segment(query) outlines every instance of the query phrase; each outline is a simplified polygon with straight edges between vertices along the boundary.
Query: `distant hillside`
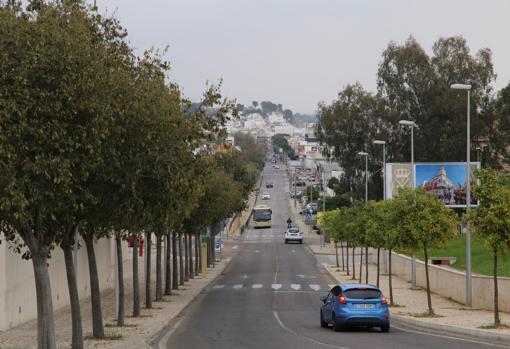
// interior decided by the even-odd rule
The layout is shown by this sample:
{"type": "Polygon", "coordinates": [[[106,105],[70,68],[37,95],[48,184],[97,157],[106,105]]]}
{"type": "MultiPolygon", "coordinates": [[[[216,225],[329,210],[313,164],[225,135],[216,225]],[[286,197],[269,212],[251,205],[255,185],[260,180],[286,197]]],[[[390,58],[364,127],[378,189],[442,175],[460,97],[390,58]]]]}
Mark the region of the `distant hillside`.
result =
{"type": "Polygon", "coordinates": [[[278,112],[282,113],[285,120],[290,123],[295,123],[294,115],[293,111],[289,109],[285,109],[282,104],[276,103],[269,101],[263,101],[259,103],[258,101],[253,101],[251,105],[237,104],[237,108],[242,115],[248,115],[252,113],[258,113],[267,118],[270,113],[274,112],[278,112]]]}
{"type": "Polygon", "coordinates": [[[303,114],[298,113],[294,114],[294,119],[296,123],[305,123],[303,122],[310,123],[315,123],[318,121],[317,116],[316,114],[303,114]]]}

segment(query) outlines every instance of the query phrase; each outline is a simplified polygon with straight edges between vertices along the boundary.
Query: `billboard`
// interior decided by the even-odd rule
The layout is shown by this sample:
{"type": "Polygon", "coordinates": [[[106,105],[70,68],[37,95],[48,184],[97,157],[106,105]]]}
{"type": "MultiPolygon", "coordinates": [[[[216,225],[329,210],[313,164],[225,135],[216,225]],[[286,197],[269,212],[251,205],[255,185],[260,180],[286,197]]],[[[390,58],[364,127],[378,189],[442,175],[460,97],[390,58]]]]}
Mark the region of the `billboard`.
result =
{"type": "MultiPolygon", "coordinates": [[[[414,182],[414,188],[422,188],[428,192],[438,196],[446,206],[454,208],[458,207],[462,208],[466,206],[466,190],[467,178],[466,163],[415,163],[414,167],[409,163],[388,163],[386,166],[386,184],[387,198],[390,199],[397,195],[399,188],[412,188],[414,182]]],[[[474,170],[480,167],[480,163],[471,162],[471,186],[475,184],[476,180],[473,175],[474,170]]],[[[478,204],[477,199],[471,194],[471,205],[475,206],[478,204]]]]}

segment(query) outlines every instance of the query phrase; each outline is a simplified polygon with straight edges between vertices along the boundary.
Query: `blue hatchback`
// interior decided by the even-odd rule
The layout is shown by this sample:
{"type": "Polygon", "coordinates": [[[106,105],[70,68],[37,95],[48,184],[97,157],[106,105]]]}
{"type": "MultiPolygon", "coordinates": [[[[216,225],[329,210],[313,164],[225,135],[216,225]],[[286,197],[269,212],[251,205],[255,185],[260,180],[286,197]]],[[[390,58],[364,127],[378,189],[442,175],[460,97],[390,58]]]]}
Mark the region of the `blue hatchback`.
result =
{"type": "Polygon", "coordinates": [[[382,332],[388,332],[390,328],[390,319],[387,301],[380,290],[376,286],[367,284],[343,284],[334,286],[326,297],[321,297],[323,304],[320,311],[320,321],[321,327],[327,328],[330,323],[335,331],[340,331],[343,327],[354,326],[379,327],[382,332]]]}

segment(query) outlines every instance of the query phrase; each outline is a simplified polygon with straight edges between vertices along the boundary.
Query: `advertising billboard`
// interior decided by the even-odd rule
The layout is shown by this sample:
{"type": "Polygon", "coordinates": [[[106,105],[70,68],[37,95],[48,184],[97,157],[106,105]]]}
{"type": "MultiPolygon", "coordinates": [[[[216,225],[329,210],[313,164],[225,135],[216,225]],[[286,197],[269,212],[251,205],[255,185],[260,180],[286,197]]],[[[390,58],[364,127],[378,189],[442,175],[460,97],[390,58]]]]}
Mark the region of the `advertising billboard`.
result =
{"type": "MultiPolygon", "coordinates": [[[[415,163],[414,167],[409,163],[388,163],[386,166],[386,182],[387,198],[390,199],[396,195],[401,188],[412,188],[414,183],[414,188],[422,188],[428,192],[438,196],[445,205],[452,208],[459,207],[461,208],[466,206],[466,192],[467,178],[466,163],[415,163]]],[[[473,173],[475,169],[479,168],[481,164],[473,162],[471,165],[471,187],[476,183],[473,173]]],[[[471,205],[475,207],[478,203],[477,200],[471,192],[471,205]]]]}

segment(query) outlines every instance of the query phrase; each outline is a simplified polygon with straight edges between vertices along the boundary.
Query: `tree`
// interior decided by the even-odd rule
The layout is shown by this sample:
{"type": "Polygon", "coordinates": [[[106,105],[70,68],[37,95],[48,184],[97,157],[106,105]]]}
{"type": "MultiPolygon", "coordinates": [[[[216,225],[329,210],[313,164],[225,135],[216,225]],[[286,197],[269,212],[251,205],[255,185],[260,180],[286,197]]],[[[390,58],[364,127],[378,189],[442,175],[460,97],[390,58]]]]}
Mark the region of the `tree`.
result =
{"type": "Polygon", "coordinates": [[[505,174],[489,169],[484,169],[477,172],[476,176],[480,179],[480,184],[474,187],[474,192],[480,202],[479,206],[471,209],[464,218],[467,223],[472,225],[477,236],[484,241],[486,247],[492,252],[493,256],[494,308],[494,326],[500,326],[498,283],[498,258],[502,253],[510,248],[510,217],[508,213],[510,210],[510,182],[508,178],[505,174]]]}
{"type": "Polygon", "coordinates": [[[425,259],[426,284],[427,290],[428,314],[433,315],[434,313],[431,300],[428,264],[428,251],[432,248],[440,248],[444,246],[447,241],[453,239],[456,234],[456,217],[454,211],[445,207],[443,203],[435,196],[426,192],[422,189],[414,190],[401,190],[396,198],[394,198],[396,216],[401,218],[399,224],[401,228],[400,238],[404,247],[413,250],[420,248],[423,250],[425,259]]]}
{"type": "Polygon", "coordinates": [[[288,136],[281,134],[277,134],[273,136],[272,137],[273,151],[278,154],[280,150],[289,157],[294,157],[295,153],[293,149],[290,146],[287,139],[288,136]]]}
{"type": "MultiPolygon", "coordinates": [[[[465,39],[460,37],[439,38],[432,47],[433,56],[429,56],[415,39],[411,36],[402,46],[392,41],[383,53],[377,79],[378,91],[385,104],[385,112],[383,116],[387,121],[388,136],[387,140],[389,157],[397,160],[408,159],[409,137],[403,138],[404,142],[400,142],[402,129],[398,128],[398,119],[409,119],[415,121],[419,126],[415,134],[416,159],[420,161],[459,161],[465,159],[465,135],[458,131],[466,128],[466,94],[451,89],[450,84],[460,82],[472,84],[471,101],[473,121],[472,130],[473,139],[490,144],[492,149],[491,157],[496,158],[507,153],[499,140],[501,133],[497,132],[498,116],[493,110],[492,93],[492,84],[496,76],[493,69],[491,50],[485,48],[472,55],[465,39]],[[444,126],[439,129],[435,126],[439,123],[444,126]]],[[[473,141],[473,148],[478,144],[473,141]]]]}
{"type": "MultiPolygon", "coordinates": [[[[372,142],[384,128],[382,120],[377,116],[382,113],[380,100],[375,96],[364,90],[360,84],[346,86],[338,95],[338,99],[327,105],[323,103],[319,105],[319,118],[316,131],[320,142],[333,148],[332,156],[336,159],[344,171],[344,177],[350,196],[354,199],[362,199],[364,187],[361,182],[361,162],[358,152],[362,150],[370,151],[373,147],[372,142]]],[[[376,172],[375,168],[370,164],[369,172],[376,172]]],[[[375,197],[380,197],[379,191],[374,191],[375,197]]],[[[372,188],[379,188],[383,185],[373,185],[372,188]]],[[[372,182],[376,176],[370,175],[372,182]]]]}
{"type": "Polygon", "coordinates": [[[387,236],[386,229],[390,228],[384,223],[387,223],[384,218],[385,209],[384,205],[385,205],[384,201],[375,202],[370,200],[367,207],[368,212],[366,218],[367,218],[366,225],[367,243],[372,247],[377,249],[377,263],[376,261],[377,268],[376,283],[379,287],[380,279],[380,249],[385,247],[385,236],[387,236]]]}
{"type": "Polygon", "coordinates": [[[290,123],[294,123],[295,121],[293,111],[289,109],[285,109],[284,111],[283,109],[283,116],[286,121],[290,123]]]}
{"type": "Polygon", "coordinates": [[[252,101],[252,106],[255,108],[257,108],[258,104],[258,102],[256,101],[252,101]]]}

